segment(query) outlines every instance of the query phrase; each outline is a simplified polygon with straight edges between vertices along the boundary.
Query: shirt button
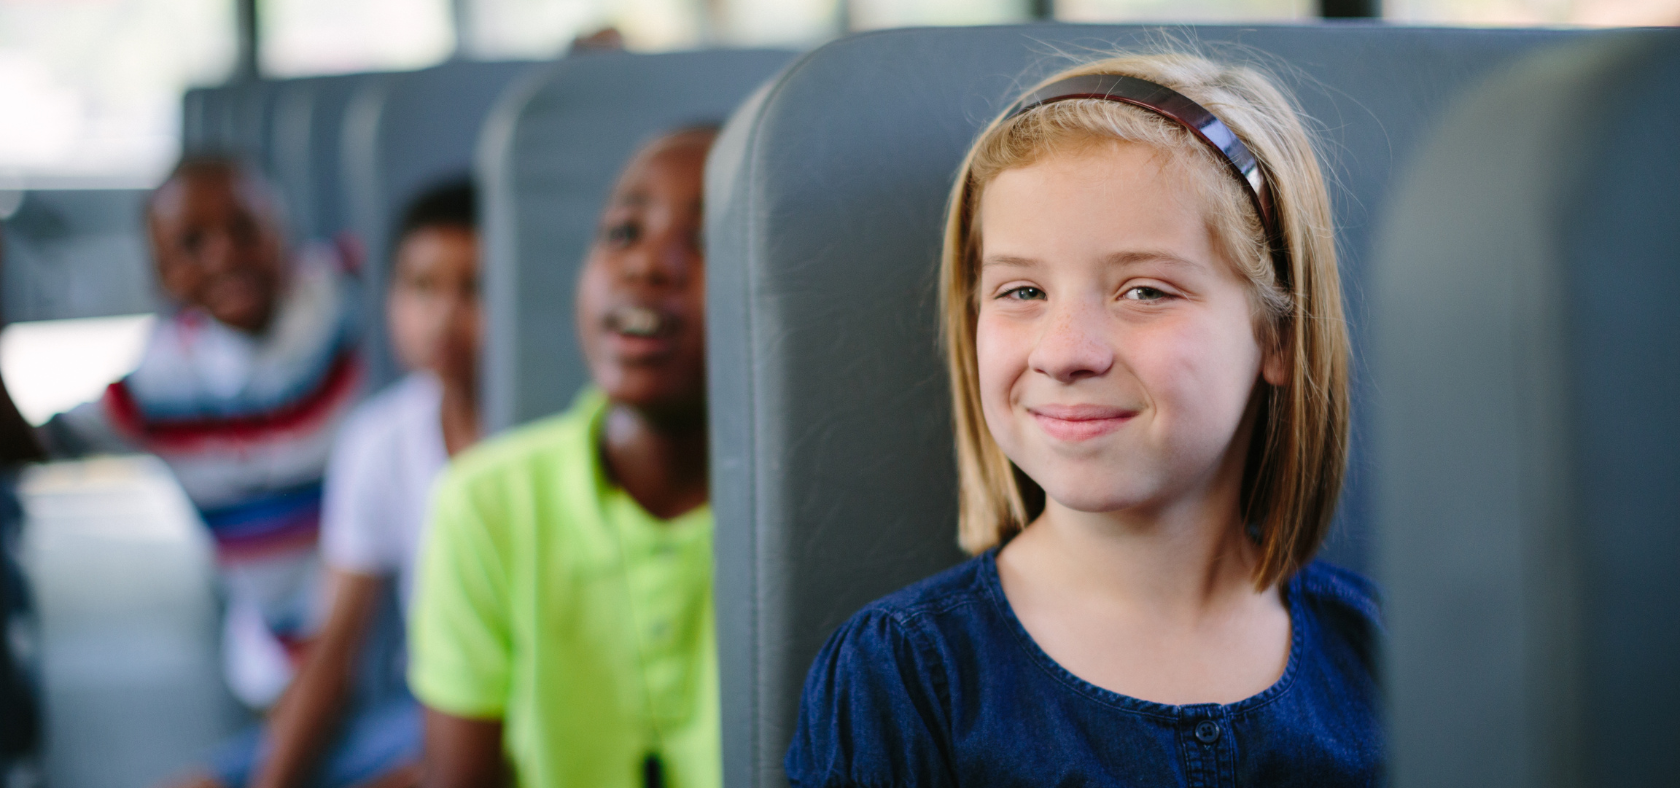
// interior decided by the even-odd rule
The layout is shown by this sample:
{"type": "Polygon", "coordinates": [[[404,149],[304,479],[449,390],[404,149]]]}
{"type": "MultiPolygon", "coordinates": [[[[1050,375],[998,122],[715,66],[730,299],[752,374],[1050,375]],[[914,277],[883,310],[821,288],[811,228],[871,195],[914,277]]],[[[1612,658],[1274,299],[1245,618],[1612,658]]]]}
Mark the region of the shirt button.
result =
{"type": "Polygon", "coordinates": [[[1209,720],[1204,720],[1197,725],[1194,730],[1194,734],[1198,740],[1205,744],[1211,745],[1217,741],[1221,734],[1221,727],[1216,723],[1209,720]]]}

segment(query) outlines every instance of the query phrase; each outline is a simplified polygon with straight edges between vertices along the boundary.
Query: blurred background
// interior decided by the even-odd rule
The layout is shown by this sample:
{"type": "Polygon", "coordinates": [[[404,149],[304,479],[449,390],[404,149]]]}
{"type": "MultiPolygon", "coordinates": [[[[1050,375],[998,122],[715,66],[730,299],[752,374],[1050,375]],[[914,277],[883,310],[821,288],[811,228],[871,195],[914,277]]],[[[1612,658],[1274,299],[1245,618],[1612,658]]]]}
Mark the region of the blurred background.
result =
{"type": "MultiPolygon", "coordinates": [[[[577,35],[607,26],[619,28],[630,51],[678,50],[711,45],[807,48],[847,32],[902,26],[995,24],[1045,18],[1069,21],[1282,22],[1311,20],[1324,11],[1373,12],[1391,23],[1426,25],[1665,25],[1680,22],[1680,5],[1672,0],[1442,0],[1328,1],[1326,10],[1310,0],[726,0],[263,0],[255,5],[256,68],[265,78],[421,68],[452,58],[484,60],[537,59],[555,56],[577,35]]],[[[234,77],[239,68],[240,4],[230,0],[0,0],[0,177],[0,190],[102,186],[148,187],[160,177],[179,149],[180,96],[188,86],[217,84],[234,77]]]]}
{"type": "MultiPolygon", "coordinates": [[[[1002,24],[1045,19],[1081,22],[1303,23],[1326,17],[1376,17],[1393,24],[1480,26],[1635,26],[1680,24],[1680,0],[259,0],[0,0],[0,219],[13,219],[27,191],[144,190],[157,184],[181,150],[184,91],[251,78],[280,78],[420,69],[450,60],[540,60],[560,55],[576,37],[605,27],[617,28],[630,52],[655,52],[719,46],[806,49],[849,32],[907,26],[1002,24]]],[[[29,326],[29,297],[8,293],[10,326],[0,336],[0,366],[24,415],[33,423],[87,398],[136,363],[146,317],[111,317],[111,305],[90,303],[117,295],[143,296],[149,286],[141,280],[71,297],[91,302],[82,310],[102,318],[29,326]],[[53,362],[69,353],[79,360],[73,367],[53,362]]],[[[78,227],[59,228],[57,254],[74,258],[141,255],[128,213],[105,202],[76,211],[78,227]]],[[[30,257],[30,237],[8,238],[12,258],[30,257]]]]}

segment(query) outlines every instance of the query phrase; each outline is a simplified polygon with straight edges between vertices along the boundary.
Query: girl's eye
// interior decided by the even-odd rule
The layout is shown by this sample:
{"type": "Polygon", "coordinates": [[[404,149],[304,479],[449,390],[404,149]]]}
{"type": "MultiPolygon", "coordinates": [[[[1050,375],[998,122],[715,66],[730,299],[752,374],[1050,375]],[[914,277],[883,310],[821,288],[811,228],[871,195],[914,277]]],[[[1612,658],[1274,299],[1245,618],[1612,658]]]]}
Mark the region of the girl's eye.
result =
{"type": "Polygon", "coordinates": [[[1041,290],[1035,287],[1029,286],[1022,286],[1006,291],[1001,297],[1014,300],[1041,300],[1045,298],[1045,293],[1041,290]]]}
{"type": "Polygon", "coordinates": [[[1146,286],[1137,286],[1129,289],[1122,294],[1122,298],[1137,301],[1151,302],[1167,298],[1169,294],[1159,289],[1146,286]]]}
{"type": "Polygon", "coordinates": [[[614,224],[607,228],[605,233],[606,241],[615,246],[623,246],[633,243],[640,238],[641,231],[639,225],[631,220],[614,224]]]}

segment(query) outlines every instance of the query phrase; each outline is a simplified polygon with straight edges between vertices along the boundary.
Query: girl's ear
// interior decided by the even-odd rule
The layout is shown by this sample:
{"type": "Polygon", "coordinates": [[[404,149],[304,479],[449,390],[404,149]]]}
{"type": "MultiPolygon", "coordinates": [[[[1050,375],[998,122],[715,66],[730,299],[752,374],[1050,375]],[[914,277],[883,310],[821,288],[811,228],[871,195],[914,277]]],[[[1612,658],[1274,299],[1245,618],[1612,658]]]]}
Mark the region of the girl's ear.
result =
{"type": "Polygon", "coordinates": [[[1282,341],[1272,343],[1264,352],[1261,371],[1262,378],[1269,384],[1275,387],[1282,387],[1289,382],[1292,372],[1292,360],[1284,348],[1282,341]]]}

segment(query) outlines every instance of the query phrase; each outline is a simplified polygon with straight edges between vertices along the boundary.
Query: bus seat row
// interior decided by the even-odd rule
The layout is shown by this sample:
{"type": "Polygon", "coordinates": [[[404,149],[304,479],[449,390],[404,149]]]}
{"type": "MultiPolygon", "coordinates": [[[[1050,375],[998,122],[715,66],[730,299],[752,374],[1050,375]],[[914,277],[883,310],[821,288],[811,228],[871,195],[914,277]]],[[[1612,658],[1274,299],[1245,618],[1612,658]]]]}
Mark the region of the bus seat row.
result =
{"type": "MultiPolygon", "coordinates": [[[[781,769],[807,667],[829,633],[864,603],[954,563],[955,474],[946,379],[937,344],[935,275],[950,181],[972,136],[1023,87],[1079,56],[1166,41],[1268,64],[1290,84],[1321,133],[1332,190],[1356,361],[1351,471],[1326,558],[1379,576],[1395,596],[1398,782],[1512,785],[1547,782],[1563,752],[1547,747],[1559,731],[1638,729],[1616,748],[1575,752],[1583,769],[1678,730],[1662,702],[1642,713],[1587,686],[1618,681],[1596,675],[1565,698],[1540,681],[1538,647],[1600,639],[1586,628],[1554,630],[1573,611],[1598,626],[1624,657],[1605,660],[1668,700],[1677,685],[1671,649],[1643,653],[1645,643],[1670,643],[1675,599],[1675,536],[1675,333],[1674,180],[1671,76],[1623,67],[1623,81],[1582,77],[1590,63],[1546,61],[1555,48],[1579,45],[1621,53],[1638,41],[1674,56],[1677,31],[1449,30],[1364,25],[1157,28],[1053,25],[881,32],[842,39],[801,58],[734,115],[708,167],[709,366],[726,785],[784,785],[781,769]],[[1451,553],[1448,545],[1472,547],[1493,502],[1508,504],[1505,548],[1529,547],[1551,528],[1572,536],[1606,519],[1654,552],[1451,553]],[[1441,126],[1458,95],[1515,68],[1531,89],[1483,109],[1475,156],[1433,162],[1441,126]],[[1572,259],[1571,275],[1557,273],[1549,334],[1479,334],[1478,312],[1527,295],[1547,263],[1541,249],[1572,259]],[[1499,404],[1532,408],[1518,431],[1491,432],[1432,418],[1497,392],[1499,404]],[[1587,384],[1589,371],[1627,384],[1592,385],[1619,429],[1584,438],[1585,414],[1536,406],[1587,384]],[[1549,454],[1550,470],[1585,474],[1558,488],[1517,472],[1534,459],[1522,441],[1543,434],[1603,455],[1549,454]],[[1575,132],[1623,130],[1629,144],[1577,150],[1568,134],[1515,151],[1500,148],[1546,123],[1575,132]],[[1520,196],[1534,236],[1501,248],[1504,269],[1484,269],[1483,257],[1515,228],[1483,222],[1520,196]],[[1520,632],[1533,648],[1469,663],[1452,642],[1479,643],[1520,632]],[[1598,502],[1580,480],[1605,476],[1645,454],[1656,464],[1601,483],[1617,502],[1598,502]],[[1440,176],[1410,204],[1393,190],[1398,177],[1421,170],[1440,176]],[[1543,491],[1579,507],[1549,523],[1526,497],[1543,491]],[[1629,293],[1590,278],[1604,255],[1619,254],[1617,281],[1647,289],[1629,293]],[[1579,586],[1548,586],[1535,555],[1572,568],[1579,586]],[[1567,165],[1595,172],[1590,189],[1535,176],[1567,165]],[[1580,327],[1615,315],[1628,329],[1611,341],[1580,327]],[[1496,593],[1513,604],[1489,608],[1458,596],[1466,589],[1496,593]],[[1634,603],[1633,588],[1651,595],[1600,623],[1601,605],[1634,603]],[[1384,523],[1389,555],[1377,562],[1373,522],[1384,523]],[[1485,366],[1431,367],[1433,357],[1470,358],[1485,366]],[[1403,306],[1389,314],[1375,336],[1373,304],[1403,306]],[[1480,583],[1430,584],[1470,574],[1480,583]],[[1616,246],[1596,246],[1615,227],[1616,246]],[[1551,85],[1561,92],[1531,106],[1551,85]],[[1646,205],[1660,188],[1669,201],[1646,205]]],[[[1624,774],[1656,779],[1667,756],[1623,758],[1624,774]]]]}
{"type": "MultiPolygon", "coordinates": [[[[570,342],[554,340],[570,334],[570,286],[612,177],[637,143],[661,129],[684,123],[721,123],[748,92],[794,55],[789,51],[722,50],[661,55],[600,54],[543,65],[523,62],[454,62],[402,74],[363,74],[283,80],[190,91],[183,104],[184,149],[239,154],[261,164],[284,193],[295,237],[330,241],[347,232],[365,253],[363,276],[367,314],[378,315],[382,301],[391,230],[406,199],[439,180],[475,171],[486,188],[486,235],[490,328],[487,397],[490,425],[502,428],[558,409],[584,381],[582,361],[570,342]]],[[[371,378],[377,383],[397,374],[380,319],[366,320],[371,378]]]]}
{"type": "Polygon", "coordinates": [[[260,160],[269,149],[274,136],[272,127],[274,97],[282,82],[274,80],[253,80],[212,87],[190,89],[183,96],[181,126],[183,151],[192,152],[211,151],[219,153],[245,155],[257,160],[266,167],[269,162],[260,160]]]}
{"type": "MultiPolygon", "coordinates": [[[[262,81],[189,91],[183,102],[183,150],[238,155],[260,166],[278,186],[285,200],[294,239],[347,242],[349,254],[360,257],[365,312],[376,316],[382,311],[385,271],[390,253],[388,237],[405,202],[420,190],[446,178],[469,175],[480,130],[494,102],[512,82],[535,67],[533,62],[451,62],[418,71],[262,81]]],[[[399,374],[385,337],[383,319],[364,320],[370,380],[377,386],[399,374]]]]}
{"type": "Polygon", "coordinates": [[[343,192],[342,166],[344,117],[358,86],[371,76],[350,74],[288,80],[277,97],[274,148],[270,156],[271,176],[287,201],[293,234],[299,238],[332,239],[350,230],[349,212],[343,192]]]}
{"type": "Polygon", "coordinates": [[[390,236],[405,204],[422,190],[446,178],[469,176],[480,130],[497,99],[510,84],[533,69],[533,63],[460,61],[394,76],[365,80],[352,98],[344,119],[340,172],[352,229],[367,251],[363,272],[365,315],[364,332],[372,381],[381,383],[395,378],[400,373],[385,335],[383,313],[386,273],[392,252],[390,236]]]}

